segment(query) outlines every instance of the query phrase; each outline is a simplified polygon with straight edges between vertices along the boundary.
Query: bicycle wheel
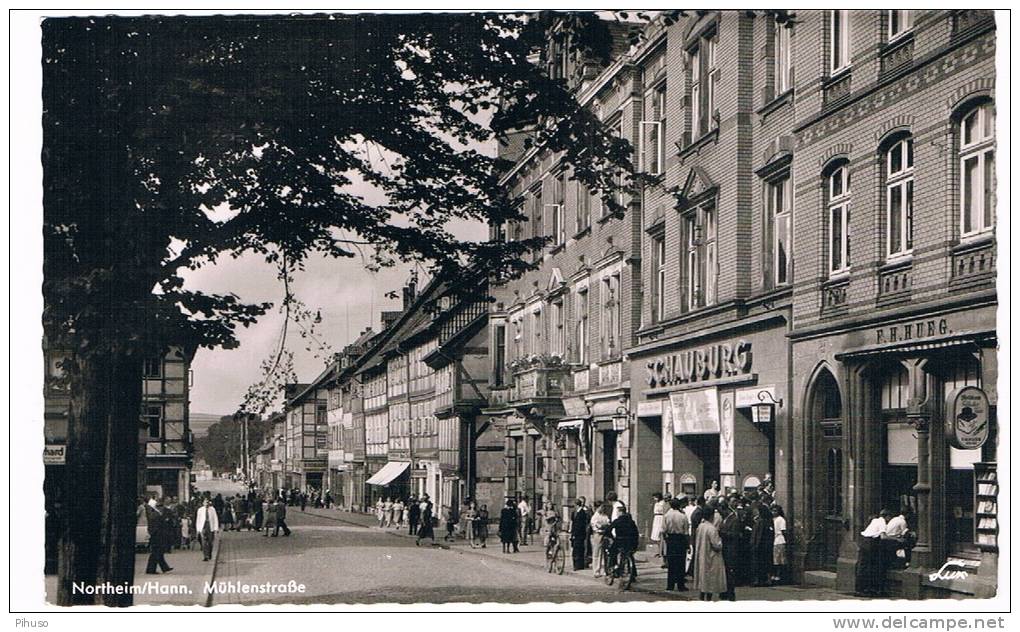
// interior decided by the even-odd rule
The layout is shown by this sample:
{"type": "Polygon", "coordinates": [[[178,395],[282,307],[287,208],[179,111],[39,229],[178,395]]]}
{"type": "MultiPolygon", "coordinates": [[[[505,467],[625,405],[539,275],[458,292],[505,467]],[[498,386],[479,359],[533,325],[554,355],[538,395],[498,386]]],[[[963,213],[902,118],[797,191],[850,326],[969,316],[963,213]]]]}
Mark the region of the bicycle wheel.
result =
{"type": "Polygon", "coordinates": [[[562,575],[564,571],[566,554],[564,548],[559,545],[556,545],[553,560],[553,564],[557,573],[558,574],[562,575]]]}
{"type": "Polygon", "coordinates": [[[621,590],[627,590],[632,584],[634,580],[634,575],[635,571],[633,559],[628,555],[621,554],[618,564],[619,577],[620,581],[618,587],[621,590]]]}

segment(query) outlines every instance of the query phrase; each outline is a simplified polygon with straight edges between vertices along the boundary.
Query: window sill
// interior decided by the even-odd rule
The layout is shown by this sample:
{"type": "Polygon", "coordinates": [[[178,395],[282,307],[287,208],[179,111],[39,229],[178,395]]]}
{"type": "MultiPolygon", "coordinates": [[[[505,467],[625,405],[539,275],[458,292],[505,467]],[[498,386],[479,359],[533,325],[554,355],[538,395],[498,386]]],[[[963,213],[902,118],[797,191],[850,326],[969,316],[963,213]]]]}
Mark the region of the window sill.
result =
{"type": "Polygon", "coordinates": [[[994,241],[994,228],[988,229],[981,232],[961,237],[958,245],[952,247],[952,253],[957,254],[965,252],[972,249],[977,249],[985,246],[994,241]]]}
{"type": "Polygon", "coordinates": [[[696,153],[703,147],[715,142],[718,142],[719,128],[716,127],[711,130],[690,143],[688,146],[681,149],[678,154],[681,160],[682,160],[694,153],[696,153]]]}
{"type": "Polygon", "coordinates": [[[850,268],[847,269],[830,273],[830,274],[826,282],[826,285],[838,284],[842,282],[848,282],[850,277],[850,268]]]}
{"type": "Polygon", "coordinates": [[[549,255],[554,256],[558,254],[564,250],[566,246],[566,243],[561,243],[550,250],[549,255]]]}
{"type": "Polygon", "coordinates": [[[881,273],[894,271],[902,268],[906,268],[912,266],[913,256],[912,251],[910,252],[888,256],[885,262],[879,266],[878,271],[881,273]]]}
{"type": "Polygon", "coordinates": [[[576,241],[586,236],[590,235],[592,227],[588,226],[583,229],[574,235],[573,235],[572,239],[576,241]]]}
{"type": "Polygon", "coordinates": [[[783,107],[792,103],[795,89],[791,87],[765,104],[760,108],[756,112],[763,121],[770,115],[783,107]]]}

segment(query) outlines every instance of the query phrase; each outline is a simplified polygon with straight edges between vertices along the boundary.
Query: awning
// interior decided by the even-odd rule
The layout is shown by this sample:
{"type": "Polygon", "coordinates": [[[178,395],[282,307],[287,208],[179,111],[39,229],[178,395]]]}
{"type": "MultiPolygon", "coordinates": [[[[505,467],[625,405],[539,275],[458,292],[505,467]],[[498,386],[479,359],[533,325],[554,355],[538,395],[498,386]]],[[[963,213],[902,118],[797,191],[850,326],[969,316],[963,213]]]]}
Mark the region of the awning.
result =
{"type": "Polygon", "coordinates": [[[568,419],[559,421],[557,426],[559,430],[578,429],[582,427],[584,423],[585,419],[568,419]]]}
{"type": "Polygon", "coordinates": [[[371,485],[384,486],[389,484],[398,477],[409,467],[410,463],[405,461],[397,461],[395,462],[388,462],[375,474],[366,482],[371,485]]]}

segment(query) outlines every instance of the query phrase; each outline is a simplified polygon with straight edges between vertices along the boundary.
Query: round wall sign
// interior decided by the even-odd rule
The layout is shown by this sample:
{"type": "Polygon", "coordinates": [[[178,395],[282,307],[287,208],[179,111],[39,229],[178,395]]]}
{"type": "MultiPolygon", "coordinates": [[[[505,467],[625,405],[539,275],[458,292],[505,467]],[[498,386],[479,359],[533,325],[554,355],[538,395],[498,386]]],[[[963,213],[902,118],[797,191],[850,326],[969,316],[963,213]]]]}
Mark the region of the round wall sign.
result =
{"type": "Polygon", "coordinates": [[[972,386],[966,386],[955,389],[948,394],[946,404],[946,433],[951,445],[959,449],[971,450],[979,448],[984,444],[988,437],[989,431],[989,405],[987,395],[979,388],[972,386]]]}

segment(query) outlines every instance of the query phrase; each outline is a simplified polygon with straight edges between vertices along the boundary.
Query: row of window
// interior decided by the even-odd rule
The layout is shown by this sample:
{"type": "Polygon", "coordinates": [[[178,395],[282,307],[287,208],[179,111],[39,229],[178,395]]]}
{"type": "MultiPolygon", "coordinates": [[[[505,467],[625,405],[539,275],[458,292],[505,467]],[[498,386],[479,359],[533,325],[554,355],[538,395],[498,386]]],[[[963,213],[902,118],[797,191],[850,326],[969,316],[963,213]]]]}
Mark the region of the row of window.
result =
{"type": "MultiPolygon", "coordinates": [[[[850,16],[851,10],[831,10],[829,24],[829,67],[831,75],[836,75],[850,68],[852,56],[851,46],[852,42],[852,32],[850,16]]],[[[882,15],[886,23],[887,42],[893,42],[903,37],[913,29],[914,10],[884,10],[882,15]]]]}

